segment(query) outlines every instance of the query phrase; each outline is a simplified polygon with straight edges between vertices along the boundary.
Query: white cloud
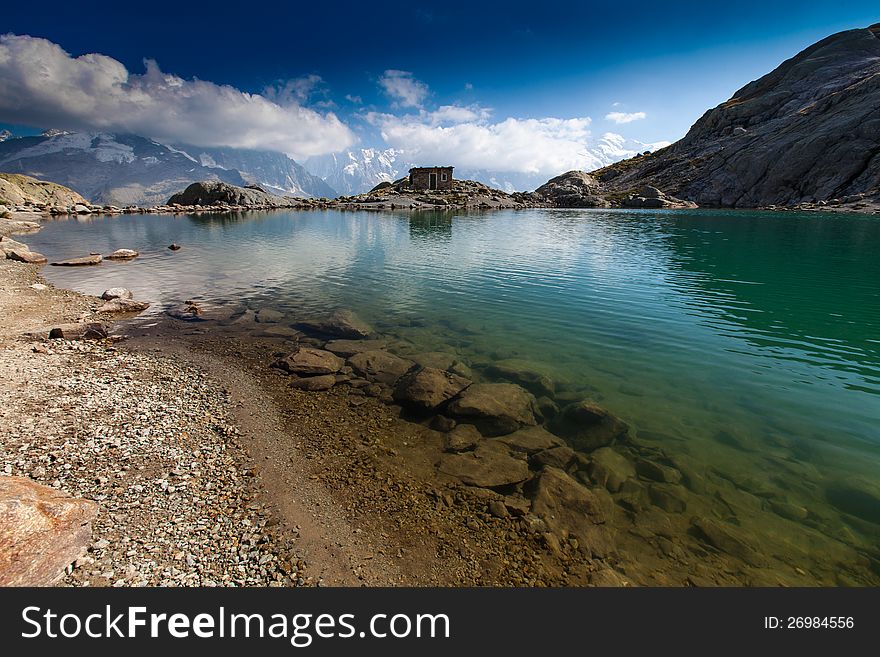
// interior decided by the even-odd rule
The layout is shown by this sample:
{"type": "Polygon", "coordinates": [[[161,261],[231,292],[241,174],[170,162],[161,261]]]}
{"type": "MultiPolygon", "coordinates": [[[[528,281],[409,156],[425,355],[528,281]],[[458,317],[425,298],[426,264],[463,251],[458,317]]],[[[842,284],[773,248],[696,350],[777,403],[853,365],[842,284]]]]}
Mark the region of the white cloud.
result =
{"type": "Polygon", "coordinates": [[[262,95],[243,92],[233,87],[196,79],[188,80],[162,72],[156,62],[147,59],[144,74],[132,74],[118,60],[99,54],[89,54],[73,58],[57,45],[45,39],[7,34],[0,37],[0,120],[14,124],[82,130],[100,130],[136,133],[162,141],[180,142],[209,147],[226,146],[280,151],[299,158],[341,150],[355,143],[354,133],[332,113],[322,113],[299,105],[297,94],[307,93],[319,82],[310,77],[274,92],[275,100],[262,95]]]}
{"type": "Polygon", "coordinates": [[[362,104],[363,100],[361,96],[357,95],[347,94],[345,97],[345,99],[352,103],[357,104],[362,104]]]}
{"type": "Polygon", "coordinates": [[[323,80],[320,75],[312,74],[304,77],[288,80],[273,87],[267,87],[262,94],[268,99],[281,105],[300,104],[307,102],[312,95],[319,91],[323,84],[323,80]]]}
{"type": "Polygon", "coordinates": [[[490,111],[476,106],[470,107],[446,106],[435,111],[403,116],[375,113],[367,114],[367,120],[379,127],[383,138],[391,147],[403,150],[410,161],[446,163],[463,168],[555,175],[563,171],[580,168],[595,168],[597,160],[588,147],[591,119],[587,117],[565,119],[555,118],[527,119],[509,118],[493,123],[488,120],[490,111]]]}
{"type": "Polygon", "coordinates": [[[639,120],[642,120],[646,118],[646,112],[638,112],[631,113],[619,112],[611,112],[605,115],[605,119],[612,121],[617,124],[624,124],[639,120]]]}
{"type": "Polygon", "coordinates": [[[428,95],[429,89],[426,84],[416,79],[411,72],[389,69],[379,78],[379,83],[383,90],[401,107],[420,107],[428,95]]]}

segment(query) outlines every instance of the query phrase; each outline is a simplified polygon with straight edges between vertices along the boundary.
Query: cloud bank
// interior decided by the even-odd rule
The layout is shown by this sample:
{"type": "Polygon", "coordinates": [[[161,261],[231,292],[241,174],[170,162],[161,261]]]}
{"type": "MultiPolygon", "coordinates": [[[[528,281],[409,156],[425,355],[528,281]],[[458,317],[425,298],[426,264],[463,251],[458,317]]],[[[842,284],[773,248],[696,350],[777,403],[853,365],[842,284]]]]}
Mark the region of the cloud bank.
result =
{"type": "Polygon", "coordinates": [[[76,130],[100,130],[135,133],[162,141],[193,144],[208,147],[231,147],[279,151],[300,158],[343,150],[355,142],[354,133],[332,113],[321,113],[298,104],[298,96],[308,92],[319,81],[310,79],[277,93],[275,99],[198,79],[188,80],[163,72],[155,61],[146,60],[144,74],[132,74],[118,60],[99,54],[88,54],[73,58],[57,45],[45,39],[7,34],[0,36],[0,120],[8,123],[76,130]]]}
{"type": "Polygon", "coordinates": [[[585,117],[564,119],[551,117],[535,119],[508,118],[494,122],[490,121],[491,110],[477,106],[443,106],[432,112],[425,111],[403,116],[381,113],[368,113],[365,118],[380,129],[382,137],[389,146],[405,151],[408,158],[414,161],[450,164],[464,168],[528,173],[555,174],[562,171],[593,166],[597,162],[589,147],[591,118],[585,117]]]}
{"type": "Polygon", "coordinates": [[[646,112],[639,112],[630,113],[618,112],[611,112],[605,115],[605,119],[613,122],[617,124],[626,124],[634,121],[646,119],[646,112]]]}

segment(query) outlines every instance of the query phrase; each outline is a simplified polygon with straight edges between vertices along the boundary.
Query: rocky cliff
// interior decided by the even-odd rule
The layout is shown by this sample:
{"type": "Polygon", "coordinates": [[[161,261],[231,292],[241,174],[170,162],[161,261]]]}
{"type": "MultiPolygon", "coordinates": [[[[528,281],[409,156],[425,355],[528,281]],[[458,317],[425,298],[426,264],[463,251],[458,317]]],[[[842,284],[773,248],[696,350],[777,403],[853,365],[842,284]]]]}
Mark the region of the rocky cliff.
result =
{"type": "Polygon", "coordinates": [[[43,181],[27,176],[18,174],[0,173],[0,204],[7,206],[35,205],[40,206],[74,206],[78,204],[87,205],[88,201],[79,194],[68,188],[55,183],[43,181]]]}
{"type": "Polygon", "coordinates": [[[591,174],[607,192],[620,194],[650,185],[701,205],[729,207],[796,206],[801,204],[864,205],[880,195],[880,23],[865,29],[850,30],[830,36],[789,59],[768,74],[737,91],[730,100],[710,110],[696,122],[684,138],[667,148],[599,169],[591,174]]]}

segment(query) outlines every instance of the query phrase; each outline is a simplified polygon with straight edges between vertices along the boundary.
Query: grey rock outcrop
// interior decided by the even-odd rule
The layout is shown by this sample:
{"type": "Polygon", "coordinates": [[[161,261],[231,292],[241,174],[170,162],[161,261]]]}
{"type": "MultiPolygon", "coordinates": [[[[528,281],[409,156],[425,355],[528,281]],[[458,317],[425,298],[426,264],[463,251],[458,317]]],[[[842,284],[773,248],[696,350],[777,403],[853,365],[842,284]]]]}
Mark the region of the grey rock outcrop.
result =
{"type": "Polygon", "coordinates": [[[174,195],[167,201],[169,205],[175,204],[187,206],[196,205],[208,206],[222,204],[240,206],[278,207],[285,205],[284,199],[257,188],[238,186],[223,182],[210,180],[190,184],[184,191],[174,195]]]}
{"type": "Polygon", "coordinates": [[[868,28],[849,30],[825,38],[780,65],[775,70],[737,91],[731,99],[705,113],[680,141],[655,153],[626,160],[593,172],[592,176],[610,192],[629,193],[649,185],[700,205],[729,207],[790,206],[819,202],[843,203],[852,198],[873,199],[880,194],[880,23],[868,28]]]}

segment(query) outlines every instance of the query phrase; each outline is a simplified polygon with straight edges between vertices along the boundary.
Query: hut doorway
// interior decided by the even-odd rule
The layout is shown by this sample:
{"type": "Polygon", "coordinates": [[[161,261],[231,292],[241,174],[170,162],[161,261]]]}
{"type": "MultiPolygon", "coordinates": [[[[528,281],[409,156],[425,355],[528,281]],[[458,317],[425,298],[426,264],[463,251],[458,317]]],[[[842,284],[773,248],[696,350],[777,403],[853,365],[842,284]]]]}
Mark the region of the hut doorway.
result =
{"type": "Polygon", "coordinates": [[[435,173],[430,173],[429,176],[429,189],[432,190],[436,190],[437,188],[437,174],[435,173]]]}

